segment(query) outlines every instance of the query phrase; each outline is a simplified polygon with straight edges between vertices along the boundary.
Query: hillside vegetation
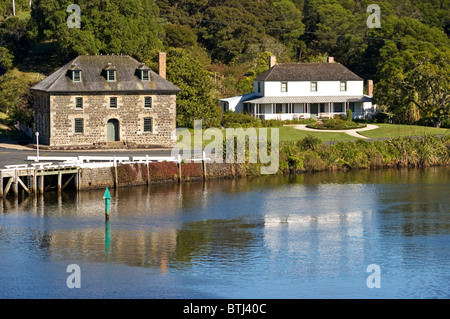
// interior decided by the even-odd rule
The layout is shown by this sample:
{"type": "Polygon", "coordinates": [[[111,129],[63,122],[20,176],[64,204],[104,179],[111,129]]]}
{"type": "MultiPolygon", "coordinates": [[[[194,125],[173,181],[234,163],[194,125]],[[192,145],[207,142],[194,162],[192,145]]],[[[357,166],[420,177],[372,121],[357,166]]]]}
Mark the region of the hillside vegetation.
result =
{"type": "Polygon", "coordinates": [[[0,111],[6,112],[12,120],[32,121],[29,115],[31,99],[28,92],[29,85],[47,75],[71,59],[82,54],[127,54],[156,68],[156,53],[163,50],[168,53],[168,79],[183,89],[178,100],[179,104],[177,118],[179,126],[192,126],[194,119],[202,119],[205,127],[218,126],[221,120],[218,98],[251,92],[254,78],[268,68],[267,56],[276,55],[279,62],[320,62],[331,56],[365,79],[374,79],[374,100],[399,123],[449,127],[450,91],[450,2],[446,0],[421,1],[417,0],[377,1],[381,14],[381,28],[369,28],[366,20],[374,18],[366,9],[374,1],[366,0],[112,0],[77,0],[80,7],[81,28],[68,28],[67,20],[73,13],[66,10],[73,0],[33,0],[16,0],[15,16],[13,16],[12,1],[0,0],[0,111]]]}

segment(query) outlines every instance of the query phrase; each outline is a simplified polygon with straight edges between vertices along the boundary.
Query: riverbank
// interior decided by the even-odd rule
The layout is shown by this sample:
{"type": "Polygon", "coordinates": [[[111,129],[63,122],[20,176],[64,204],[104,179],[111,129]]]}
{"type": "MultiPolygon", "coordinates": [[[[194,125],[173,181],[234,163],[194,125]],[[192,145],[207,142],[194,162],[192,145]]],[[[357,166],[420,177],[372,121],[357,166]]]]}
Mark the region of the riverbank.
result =
{"type": "MultiPolygon", "coordinates": [[[[319,139],[312,136],[308,136],[296,142],[282,142],[279,149],[279,167],[276,174],[298,174],[309,172],[368,169],[445,166],[450,165],[450,136],[440,137],[436,136],[404,137],[380,141],[368,141],[364,140],[341,142],[331,145],[325,144],[319,139]]],[[[257,163],[219,163],[215,162],[193,163],[160,162],[152,163],[121,164],[115,167],[99,168],[83,168],[80,173],[79,190],[107,187],[122,187],[138,185],[148,185],[160,183],[183,183],[198,180],[208,180],[228,178],[238,178],[250,176],[261,176],[261,167],[265,164],[257,163]]]]}

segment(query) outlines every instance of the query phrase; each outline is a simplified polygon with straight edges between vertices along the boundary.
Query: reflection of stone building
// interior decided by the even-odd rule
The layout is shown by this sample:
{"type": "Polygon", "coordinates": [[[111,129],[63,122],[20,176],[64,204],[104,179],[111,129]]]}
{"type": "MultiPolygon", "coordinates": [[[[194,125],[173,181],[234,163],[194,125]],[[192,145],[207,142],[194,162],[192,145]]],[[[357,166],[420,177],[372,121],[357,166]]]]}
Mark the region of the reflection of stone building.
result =
{"type": "Polygon", "coordinates": [[[164,53],[160,53],[159,68],[159,75],[145,65],[128,56],[79,56],[31,88],[35,98],[35,130],[40,133],[41,143],[56,147],[79,146],[102,146],[112,141],[133,146],[140,145],[152,145],[171,147],[175,144],[174,133],[176,126],[176,94],[181,90],[165,79],[166,67],[164,53]]]}

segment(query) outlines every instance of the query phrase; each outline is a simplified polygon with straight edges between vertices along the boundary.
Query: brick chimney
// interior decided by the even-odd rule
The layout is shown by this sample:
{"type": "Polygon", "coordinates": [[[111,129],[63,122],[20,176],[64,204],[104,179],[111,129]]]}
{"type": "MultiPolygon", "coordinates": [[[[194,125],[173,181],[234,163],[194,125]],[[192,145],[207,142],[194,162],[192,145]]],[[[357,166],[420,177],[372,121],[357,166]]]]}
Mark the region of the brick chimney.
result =
{"type": "Polygon", "coordinates": [[[373,96],[373,80],[367,80],[367,95],[369,96],[373,96]]]}
{"type": "Polygon", "coordinates": [[[334,57],[328,56],[327,59],[327,63],[334,63],[334,57]]]}
{"type": "Polygon", "coordinates": [[[270,68],[274,67],[277,63],[276,61],[276,57],[274,56],[270,56],[269,59],[269,68],[270,68]]]}
{"type": "Polygon", "coordinates": [[[158,73],[162,78],[166,79],[166,53],[162,52],[161,51],[158,55],[158,73]]]}

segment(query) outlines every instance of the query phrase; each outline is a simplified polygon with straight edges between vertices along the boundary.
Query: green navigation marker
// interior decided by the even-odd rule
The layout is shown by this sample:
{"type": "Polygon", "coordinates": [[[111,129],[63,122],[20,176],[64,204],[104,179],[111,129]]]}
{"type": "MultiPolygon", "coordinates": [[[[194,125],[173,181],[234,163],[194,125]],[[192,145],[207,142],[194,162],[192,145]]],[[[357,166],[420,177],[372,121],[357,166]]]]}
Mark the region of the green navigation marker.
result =
{"type": "Polygon", "coordinates": [[[108,223],[109,220],[110,206],[110,202],[111,196],[108,188],[107,186],[103,197],[105,200],[105,219],[108,223]]]}

